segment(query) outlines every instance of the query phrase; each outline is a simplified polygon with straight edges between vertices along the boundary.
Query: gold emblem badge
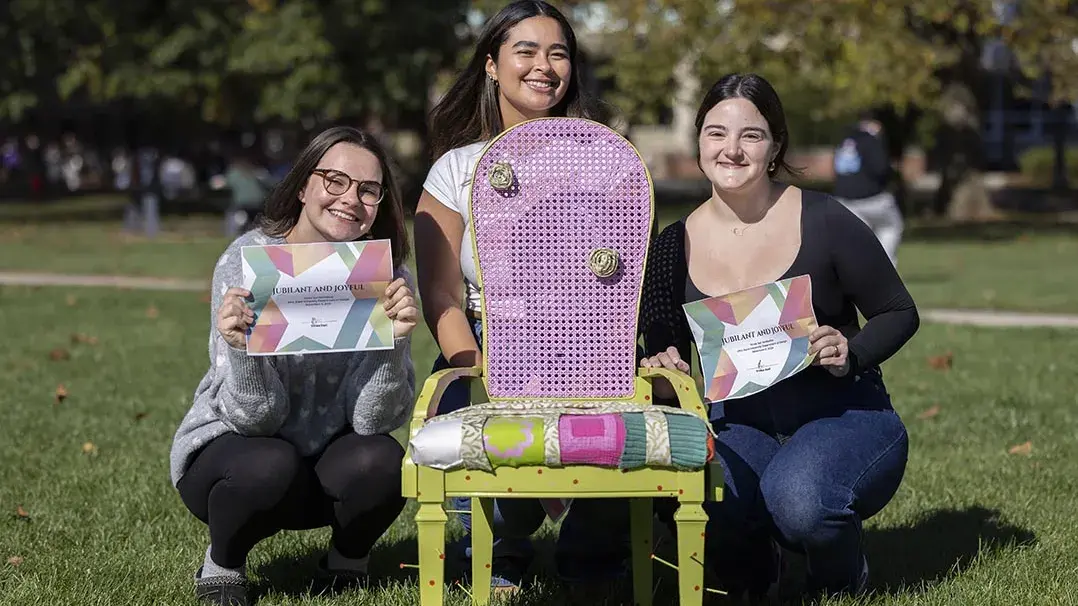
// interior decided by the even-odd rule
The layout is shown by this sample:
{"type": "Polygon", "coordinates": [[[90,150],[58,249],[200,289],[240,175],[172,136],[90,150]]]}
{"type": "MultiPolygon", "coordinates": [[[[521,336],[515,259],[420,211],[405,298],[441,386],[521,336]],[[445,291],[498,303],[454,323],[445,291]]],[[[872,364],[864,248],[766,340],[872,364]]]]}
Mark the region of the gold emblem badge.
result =
{"type": "Polygon", "coordinates": [[[590,253],[589,260],[589,267],[596,276],[602,278],[607,278],[613,276],[619,268],[619,255],[615,250],[607,248],[597,248],[590,253]]]}
{"type": "Polygon", "coordinates": [[[514,177],[512,169],[509,162],[495,162],[490,169],[489,178],[489,182],[492,187],[499,191],[504,191],[511,188],[514,181],[514,177]]]}

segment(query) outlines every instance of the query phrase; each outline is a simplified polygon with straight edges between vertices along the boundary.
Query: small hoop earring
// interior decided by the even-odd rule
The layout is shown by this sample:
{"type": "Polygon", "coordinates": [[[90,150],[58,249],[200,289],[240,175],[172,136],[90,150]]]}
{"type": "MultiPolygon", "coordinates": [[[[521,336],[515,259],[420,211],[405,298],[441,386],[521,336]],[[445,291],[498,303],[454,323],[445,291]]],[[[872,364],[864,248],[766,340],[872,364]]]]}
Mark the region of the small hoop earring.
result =
{"type": "Polygon", "coordinates": [[[776,168],[775,163],[773,162],[771,162],[770,166],[769,164],[768,172],[775,172],[776,168]]]}

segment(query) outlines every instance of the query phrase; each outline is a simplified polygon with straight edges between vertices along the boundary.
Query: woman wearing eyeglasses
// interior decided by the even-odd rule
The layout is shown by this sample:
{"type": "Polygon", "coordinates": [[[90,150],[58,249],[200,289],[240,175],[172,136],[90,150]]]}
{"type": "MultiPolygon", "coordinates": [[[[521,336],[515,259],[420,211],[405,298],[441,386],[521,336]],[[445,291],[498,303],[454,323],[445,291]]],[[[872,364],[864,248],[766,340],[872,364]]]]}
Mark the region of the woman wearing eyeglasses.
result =
{"type": "Polygon", "coordinates": [[[207,603],[234,606],[248,605],[245,564],[254,544],[284,529],[332,528],[332,544],[319,566],[324,582],[335,587],[360,582],[366,577],[369,550],[400,513],[405,503],[400,491],[403,450],[390,433],[406,421],[414,399],[414,374],[410,354],[410,335],[419,317],[404,262],[409,250],[400,197],[384,150],[370,135],[348,127],[333,127],[318,135],[303,151],[284,180],[271,193],[257,227],[236,239],[218,260],[212,281],[209,368],[195,392],[193,404],[175,435],[170,458],[171,478],[188,510],[208,525],[210,543],[194,581],[196,597],[207,603]],[[246,303],[251,294],[242,288],[241,246],[353,241],[367,238],[391,240],[396,279],[387,287],[385,309],[393,321],[394,349],[382,351],[258,357],[247,356],[245,334],[255,318],[246,303]]]}

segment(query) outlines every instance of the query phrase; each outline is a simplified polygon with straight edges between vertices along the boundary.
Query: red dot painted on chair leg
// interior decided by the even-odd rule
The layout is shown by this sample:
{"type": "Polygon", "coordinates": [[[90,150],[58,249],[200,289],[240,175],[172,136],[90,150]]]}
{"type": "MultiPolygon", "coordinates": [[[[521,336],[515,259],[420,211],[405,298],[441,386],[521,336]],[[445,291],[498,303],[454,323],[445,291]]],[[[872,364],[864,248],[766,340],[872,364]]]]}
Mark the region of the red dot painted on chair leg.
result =
{"type": "Polygon", "coordinates": [[[662,491],[663,489],[662,485],[658,485],[657,488],[657,490],[662,491]]]}
{"type": "Polygon", "coordinates": [[[683,489],[679,489],[678,493],[679,495],[683,495],[684,494],[684,490],[683,489]]]}
{"type": "Polygon", "coordinates": [[[579,484],[579,480],[578,479],[574,479],[573,482],[574,485],[579,484]]]}
{"type": "Polygon", "coordinates": [[[470,475],[466,475],[464,479],[467,481],[470,481],[471,478],[470,475]]]}
{"type": "Polygon", "coordinates": [[[433,587],[434,586],[436,585],[436,581],[432,579],[432,580],[429,581],[429,585],[433,587]]]}
{"type": "Polygon", "coordinates": [[[644,398],[645,401],[649,401],[651,398],[651,396],[649,395],[645,395],[644,398]]]}
{"type": "MultiPolygon", "coordinates": [[[[440,560],[445,560],[446,558],[445,554],[440,554],[439,557],[440,560]]],[[[695,556],[695,553],[694,554],[695,556]]]]}
{"type": "Polygon", "coordinates": [[[700,591],[700,586],[696,585],[698,586],[694,586],[694,591],[700,591]]]}
{"type": "Polygon", "coordinates": [[[513,490],[511,487],[507,487],[506,491],[510,493],[514,491],[513,490]]]}
{"type": "Polygon", "coordinates": [[[538,469],[537,472],[538,475],[542,475],[543,474],[543,470],[542,469],[538,469]]]}
{"type": "Polygon", "coordinates": [[[485,566],[485,568],[490,569],[492,568],[492,564],[488,563],[485,566]]]}

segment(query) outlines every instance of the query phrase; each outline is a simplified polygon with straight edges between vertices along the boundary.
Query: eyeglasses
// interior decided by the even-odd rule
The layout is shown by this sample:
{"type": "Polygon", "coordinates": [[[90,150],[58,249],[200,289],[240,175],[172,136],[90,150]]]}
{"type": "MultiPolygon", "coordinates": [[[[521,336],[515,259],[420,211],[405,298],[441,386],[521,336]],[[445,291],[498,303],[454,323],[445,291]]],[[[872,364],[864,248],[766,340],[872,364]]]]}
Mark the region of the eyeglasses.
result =
{"type": "Polygon", "coordinates": [[[324,188],[329,194],[337,196],[344,195],[351,187],[353,183],[357,184],[357,196],[361,203],[367,206],[377,206],[384,197],[384,188],[381,183],[370,181],[361,181],[353,179],[345,173],[340,171],[324,169],[316,169],[311,172],[322,176],[324,188]]]}

